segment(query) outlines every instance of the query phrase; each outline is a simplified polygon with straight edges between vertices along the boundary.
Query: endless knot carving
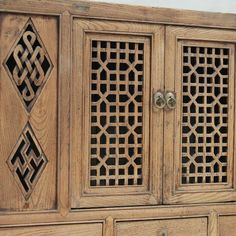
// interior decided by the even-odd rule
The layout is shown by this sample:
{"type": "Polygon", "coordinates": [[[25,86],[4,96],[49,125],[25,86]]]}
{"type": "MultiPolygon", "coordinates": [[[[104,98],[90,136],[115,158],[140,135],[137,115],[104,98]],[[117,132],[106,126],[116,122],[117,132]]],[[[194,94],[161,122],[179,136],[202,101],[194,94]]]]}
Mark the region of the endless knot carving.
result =
{"type": "Polygon", "coordinates": [[[90,161],[90,186],[113,186],[142,185],[143,180],[142,171],[142,151],[143,145],[142,141],[143,137],[142,131],[143,129],[143,86],[144,74],[143,70],[144,58],[144,44],[142,43],[103,41],[92,40],[92,69],[90,90],[91,94],[91,138],[90,161]]]}
{"type": "Polygon", "coordinates": [[[227,183],[227,166],[228,144],[228,91],[229,69],[229,49],[225,48],[183,46],[183,96],[182,135],[182,184],[204,184],[227,183]]]}
{"type": "Polygon", "coordinates": [[[27,110],[30,111],[37,98],[51,71],[53,67],[52,63],[39,36],[31,19],[26,23],[26,24],[18,38],[12,48],[4,64],[5,67],[17,91],[27,110]]]}
{"type": "Polygon", "coordinates": [[[27,124],[24,129],[15,147],[7,161],[7,163],[12,173],[26,200],[28,200],[44,169],[48,161],[41,148],[32,130],[31,125],[27,124]]]}

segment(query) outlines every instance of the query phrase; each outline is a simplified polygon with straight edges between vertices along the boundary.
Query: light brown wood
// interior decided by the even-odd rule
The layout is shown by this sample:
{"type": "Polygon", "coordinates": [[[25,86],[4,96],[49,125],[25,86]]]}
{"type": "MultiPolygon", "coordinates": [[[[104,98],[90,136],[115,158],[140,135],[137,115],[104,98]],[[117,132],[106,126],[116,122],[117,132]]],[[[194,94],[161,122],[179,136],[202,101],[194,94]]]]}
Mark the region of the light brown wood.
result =
{"type": "Polygon", "coordinates": [[[114,220],[110,215],[108,218],[107,216],[104,226],[104,234],[102,235],[106,236],[109,236],[114,235],[114,224],[115,224],[114,220]]]}
{"type": "Polygon", "coordinates": [[[156,138],[161,140],[163,112],[158,110],[151,118],[152,106],[151,102],[152,92],[160,89],[163,84],[163,63],[158,59],[163,49],[163,28],[158,26],[151,26],[147,27],[141,24],[124,24],[101,21],[74,20],[74,62],[73,67],[74,83],[72,119],[72,127],[78,127],[72,130],[72,203],[72,208],[81,207],[104,206],[157,204],[160,200],[162,194],[158,190],[161,185],[161,142],[156,142],[156,138]],[[140,61],[129,61],[129,56],[136,55],[136,60],[141,56],[146,69],[142,72],[135,69],[140,61]],[[103,62],[95,57],[91,63],[92,55],[100,56],[102,52],[107,54],[107,59],[103,62]],[[111,69],[112,63],[130,68],[122,71],[111,69]],[[128,120],[134,116],[143,121],[130,125],[128,120]],[[91,67],[96,63],[100,63],[104,67],[97,70],[91,67]],[[97,97],[102,96],[98,102],[91,102],[91,96],[97,97]],[[154,70],[152,74],[152,84],[150,85],[150,71],[148,64],[154,70]],[[136,159],[129,156],[128,149],[136,154],[136,159]],[[99,82],[92,83],[94,75],[100,78],[99,82]],[[100,130],[98,135],[90,134],[91,130],[100,130]],[[128,94],[132,84],[134,91],[134,95],[128,94]],[[115,102],[110,102],[109,96],[117,97],[115,102]],[[135,100],[137,95],[143,100],[142,104],[135,100]],[[131,73],[135,73],[128,85],[128,79],[131,73]],[[109,92],[99,91],[102,85],[109,92]],[[106,71],[107,79],[101,74],[102,70],[106,71]],[[106,102],[106,108],[100,108],[101,104],[106,102]],[[143,44],[144,54],[138,47],[143,44]],[[110,58],[110,53],[116,55],[115,59],[110,58]],[[138,157],[143,163],[137,165],[138,157]],[[116,133],[108,130],[114,127],[116,133]],[[155,45],[151,51],[151,41],[155,45]],[[129,138],[134,135],[134,139],[129,142],[129,138]],[[107,136],[101,141],[102,134],[107,136]],[[134,113],[129,113],[130,109],[134,109],[134,113]],[[140,125],[141,131],[135,131],[140,125]],[[109,81],[110,76],[117,76],[109,81]],[[105,157],[99,152],[106,152],[105,157]],[[91,86],[95,86],[96,90],[93,91],[91,86]],[[138,82],[142,77],[144,82],[138,82]],[[127,100],[121,104],[121,99],[127,100]],[[117,93],[123,94],[124,99],[117,93]],[[113,111],[107,109],[115,109],[117,113],[113,111]],[[128,108],[134,103],[134,107],[128,108]],[[116,122],[111,121],[115,117],[116,122]],[[76,150],[82,150],[79,154],[76,150]],[[92,42],[97,43],[94,47],[92,42]],[[113,28],[117,29],[115,34],[113,28]],[[80,94],[80,98],[75,94],[80,94]],[[90,109],[95,109],[95,113],[90,109]],[[141,169],[141,174],[137,175],[141,169]],[[141,107],[142,111],[138,112],[141,107]],[[130,166],[133,170],[129,170],[130,166]]]}
{"type": "MultiPolygon", "coordinates": [[[[166,70],[165,87],[167,91],[176,91],[177,106],[175,110],[167,110],[165,116],[165,139],[166,143],[165,147],[164,156],[165,163],[164,172],[165,179],[164,188],[164,203],[182,203],[231,201],[235,200],[235,186],[233,172],[234,156],[233,147],[234,149],[233,137],[234,133],[233,120],[235,119],[234,110],[234,82],[235,78],[234,71],[234,43],[236,39],[236,35],[234,31],[208,30],[196,28],[167,27],[166,34],[166,70]],[[215,59],[214,52],[220,48],[225,48],[228,52],[229,57],[227,60],[229,69],[229,74],[221,75],[221,85],[215,79],[221,70],[215,69],[213,64],[207,66],[207,61],[202,64],[188,67],[186,62],[184,67],[182,63],[188,53],[183,53],[184,45],[187,50],[192,48],[197,51],[197,54],[192,53],[189,57],[189,64],[195,58],[199,64],[200,56],[205,60],[211,60],[212,54],[215,59]],[[214,94],[217,86],[226,86],[226,91],[224,96],[228,96],[226,105],[221,104],[222,99],[214,98],[214,94]],[[189,94],[192,88],[190,80],[194,80],[197,85],[196,92],[198,96],[189,94]],[[219,158],[219,170],[215,169],[213,159],[217,160],[218,157],[225,156],[226,160],[222,161],[219,158]],[[183,101],[185,95],[185,99],[192,100],[197,107],[194,111],[190,112],[191,104],[183,101]],[[225,115],[225,124],[220,123],[215,126],[217,113],[220,120],[225,115]],[[225,143],[214,139],[214,133],[215,131],[221,140],[226,139],[225,143]],[[198,70],[205,67],[208,68],[205,72],[198,74],[198,70]],[[184,74],[183,68],[189,69],[189,73],[184,74]],[[209,49],[214,51],[209,55],[205,52],[209,49]],[[211,88],[215,88],[213,92],[208,92],[207,88],[211,88]],[[212,75],[207,73],[210,67],[212,68],[212,75]],[[192,126],[190,122],[194,117],[195,122],[192,126]],[[217,106],[222,106],[218,112],[215,108],[217,106]],[[199,51],[200,48],[205,51],[202,55],[199,51]],[[227,127],[226,131],[217,131],[223,129],[223,127],[227,127]],[[223,77],[225,77],[226,84],[223,85],[223,77]],[[190,141],[191,131],[194,136],[190,141]],[[227,110],[223,115],[223,109],[227,110]],[[203,87],[200,88],[200,81],[203,87]],[[200,127],[203,131],[201,135],[200,127]],[[197,163],[197,158],[201,158],[197,163]],[[190,150],[194,148],[195,152],[190,150]],[[182,82],[187,79],[186,83],[182,82]],[[203,92],[199,91],[203,88],[203,92]],[[202,101],[198,101],[201,97],[202,101]],[[193,152],[192,156],[189,154],[193,152]]],[[[223,87],[220,91],[224,92],[223,87]]]]}
{"type": "Polygon", "coordinates": [[[211,212],[208,219],[208,236],[218,236],[219,234],[219,219],[218,215],[216,211],[211,211],[211,212]]]}
{"type": "Polygon", "coordinates": [[[74,15],[80,16],[86,18],[95,18],[116,20],[128,22],[129,21],[143,22],[159,24],[182,25],[224,28],[236,29],[236,18],[235,14],[224,13],[202,12],[198,11],[163,8],[148,7],[120,4],[100,3],[91,1],[63,0],[41,0],[40,2],[37,0],[17,0],[18,5],[9,0],[5,1],[0,1],[0,7],[1,11],[9,12],[12,11],[27,12],[42,14],[49,14],[58,15],[65,11],[67,11],[74,15]]]}
{"type": "Polygon", "coordinates": [[[25,236],[25,235],[29,236],[33,235],[38,236],[62,236],[66,235],[75,236],[102,236],[102,224],[80,224],[74,225],[76,224],[72,224],[70,225],[49,226],[22,227],[10,228],[4,228],[0,229],[0,235],[3,236],[3,235],[8,236],[25,236]]]}
{"type": "Polygon", "coordinates": [[[236,228],[235,225],[236,220],[236,216],[222,216],[220,217],[219,218],[219,236],[234,235],[235,233],[236,228]]]}
{"type": "Polygon", "coordinates": [[[180,219],[168,220],[148,221],[126,222],[118,222],[116,228],[116,236],[120,236],[124,235],[129,236],[140,236],[144,235],[151,236],[187,236],[191,235],[194,236],[207,236],[207,218],[192,218],[190,219],[180,219]]]}
{"type": "Polygon", "coordinates": [[[235,162],[234,153],[235,141],[235,68],[236,16],[232,14],[213,13],[101,3],[89,1],[37,0],[0,1],[0,61],[0,153],[0,219],[0,235],[147,235],[174,235],[203,236],[234,235],[236,209],[235,200],[235,162]],[[155,107],[153,96],[157,91],[162,93],[173,92],[177,98],[177,106],[173,109],[155,107]],[[195,130],[195,137],[206,139],[203,143],[192,139],[188,129],[194,130],[196,125],[204,129],[203,136],[195,130]],[[198,149],[197,153],[200,158],[208,156],[208,162],[198,162],[192,148],[198,149]],[[189,97],[199,107],[205,108],[196,113],[188,101],[189,97]],[[210,113],[212,120],[199,121],[194,125],[189,118],[207,118],[210,113]],[[19,178],[28,165],[32,178],[19,178]],[[220,143],[215,139],[207,140],[215,132],[219,135],[220,143]],[[199,102],[192,91],[196,88],[198,92],[199,102]],[[209,98],[212,89],[219,91],[209,98]],[[213,108],[212,103],[218,104],[219,111],[213,108]],[[102,157],[102,148],[106,149],[106,155],[102,157]],[[128,163],[120,165],[119,158],[128,163]],[[196,78],[190,76],[191,69],[196,78]],[[102,107],[100,103],[106,103],[106,108],[102,107]],[[212,150],[206,151],[207,144],[212,150]],[[203,84],[200,77],[206,78],[203,84]],[[197,69],[194,64],[204,69],[197,69]],[[40,166],[37,174],[36,165],[40,166]],[[142,162],[135,160],[141,157],[142,162]],[[23,145],[25,150],[19,151],[23,145]]]}
{"type": "Polygon", "coordinates": [[[69,95],[70,93],[70,85],[71,69],[72,71],[71,64],[71,17],[68,11],[65,11],[60,18],[60,29],[61,35],[60,42],[59,46],[60,46],[60,76],[58,90],[60,101],[58,109],[60,113],[59,116],[59,122],[60,126],[59,133],[60,131],[59,139],[60,137],[59,144],[59,156],[60,160],[59,164],[60,168],[58,184],[58,193],[59,199],[58,204],[58,208],[62,215],[66,215],[69,211],[70,207],[70,190],[69,186],[70,180],[69,168],[70,160],[70,113],[71,99],[69,95]]]}
{"type": "Polygon", "coordinates": [[[57,74],[58,46],[57,19],[53,17],[46,18],[39,16],[33,16],[30,18],[24,15],[6,14],[1,14],[1,40],[3,44],[1,48],[1,98],[0,96],[1,130],[0,134],[1,146],[0,176],[2,180],[0,184],[0,209],[5,210],[37,210],[56,209],[57,205],[56,199],[57,181],[57,112],[57,74]],[[14,75],[22,65],[25,72],[31,73],[33,82],[37,88],[36,92],[33,91],[31,85],[27,84],[27,79],[20,81],[18,77],[14,75]],[[31,34],[31,38],[26,46],[18,40],[22,37],[27,44],[27,34],[31,34]],[[34,50],[30,48],[37,40],[40,46],[34,50]],[[23,86],[24,90],[19,89],[17,85],[17,81],[23,86]],[[19,176],[25,174],[26,175],[21,182],[19,176]],[[9,69],[8,64],[10,60],[13,67],[9,69]],[[42,63],[46,63],[46,65],[41,71],[42,63]],[[35,29],[24,29],[27,26],[35,29]],[[22,54],[24,50],[25,54],[18,59],[22,54]],[[9,59],[14,54],[14,59],[9,59]],[[39,59],[33,59],[37,55],[39,59]],[[23,155],[23,159],[20,159],[20,155],[23,155]],[[25,55],[29,57],[24,60],[25,55]],[[19,153],[16,152],[19,147],[19,153]],[[22,164],[25,162],[29,164],[22,164]]]}
{"type": "Polygon", "coordinates": [[[165,206],[161,205],[157,206],[133,207],[123,207],[103,209],[83,209],[79,210],[73,209],[66,217],[56,212],[50,212],[50,214],[44,214],[49,212],[44,211],[33,213],[6,214],[6,212],[2,212],[0,216],[1,223],[0,227],[8,226],[13,225],[43,224],[47,224],[51,223],[56,224],[66,222],[90,221],[99,222],[102,220],[106,221],[106,218],[111,217],[114,219],[123,220],[131,219],[136,220],[148,219],[171,218],[180,218],[197,217],[208,217],[212,211],[220,212],[221,215],[235,215],[236,209],[235,204],[229,203],[224,203],[222,204],[198,204],[178,205],[180,206],[175,205],[165,206]]]}

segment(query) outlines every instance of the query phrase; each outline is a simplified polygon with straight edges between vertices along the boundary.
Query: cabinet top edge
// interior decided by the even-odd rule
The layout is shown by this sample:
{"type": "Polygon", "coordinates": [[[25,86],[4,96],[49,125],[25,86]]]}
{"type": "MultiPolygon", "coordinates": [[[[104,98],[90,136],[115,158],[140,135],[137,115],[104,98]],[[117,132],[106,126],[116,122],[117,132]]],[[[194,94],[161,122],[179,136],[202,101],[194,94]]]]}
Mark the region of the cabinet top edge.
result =
{"type": "Polygon", "coordinates": [[[0,12],[4,13],[9,12],[14,12],[35,14],[52,15],[60,15],[64,12],[69,12],[74,17],[92,18],[124,21],[148,23],[155,24],[177,25],[184,26],[194,26],[229,29],[236,29],[236,14],[230,13],[221,13],[201,11],[176,9],[129,5],[88,1],[64,0],[17,0],[17,5],[15,0],[0,0],[0,12]]]}

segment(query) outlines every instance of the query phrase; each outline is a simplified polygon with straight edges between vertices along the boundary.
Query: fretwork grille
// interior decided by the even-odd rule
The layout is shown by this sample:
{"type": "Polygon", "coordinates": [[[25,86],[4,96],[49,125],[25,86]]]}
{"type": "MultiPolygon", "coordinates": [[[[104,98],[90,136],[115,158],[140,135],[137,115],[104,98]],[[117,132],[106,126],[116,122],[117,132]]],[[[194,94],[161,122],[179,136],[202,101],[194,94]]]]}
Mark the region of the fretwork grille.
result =
{"type": "Polygon", "coordinates": [[[181,182],[183,185],[190,184],[212,184],[227,183],[228,147],[228,91],[229,69],[229,56],[230,50],[226,48],[202,47],[192,46],[183,46],[183,66],[182,91],[183,95],[182,116],[182,175],[181,182]]]}
{"type": "Polygon", "coordinates": [[[144,43],[110,41],[96,40],[92,40],[91,44],[92,62],[92,67],[90,91],[91,95],[91,113],[90,117],[91,127],[90,169],[89,181],[91,186],[134,186],[143,184],[142,160],[143,150],[143,89],[144,71],[143,67],[144,63],[144,43]]]}

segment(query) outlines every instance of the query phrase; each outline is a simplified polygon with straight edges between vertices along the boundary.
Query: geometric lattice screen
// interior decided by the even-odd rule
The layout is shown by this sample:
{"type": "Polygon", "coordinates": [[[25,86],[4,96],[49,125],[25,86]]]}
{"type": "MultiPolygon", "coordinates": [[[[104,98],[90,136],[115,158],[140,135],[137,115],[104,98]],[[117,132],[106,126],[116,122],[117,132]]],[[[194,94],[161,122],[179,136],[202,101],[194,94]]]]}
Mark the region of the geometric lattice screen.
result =
{"type": "Polygon", "coordinates": [[[143,69],[144,61],[144,43],[111,41],[92,40],[91,44],[92,48],[92,68],[90,90],[91,98],[90,111],[91,142],[90,145],[90,173],[89,178],[90,182],[90,186],[130,186],[143,184],[142,162],[143,118],[143,79],[144,73],[143,69]]]}
{"type": "Polygon", "coordinates": [[[229,49],[225,48],[188,46],[183,46],[183,65],[182,92],[183,94],[182,101],[182,173],[181,184],[214,184],[227,182],[228,130],[228,91],[229,69],[229,49]]]}

